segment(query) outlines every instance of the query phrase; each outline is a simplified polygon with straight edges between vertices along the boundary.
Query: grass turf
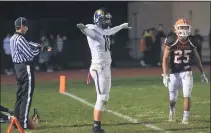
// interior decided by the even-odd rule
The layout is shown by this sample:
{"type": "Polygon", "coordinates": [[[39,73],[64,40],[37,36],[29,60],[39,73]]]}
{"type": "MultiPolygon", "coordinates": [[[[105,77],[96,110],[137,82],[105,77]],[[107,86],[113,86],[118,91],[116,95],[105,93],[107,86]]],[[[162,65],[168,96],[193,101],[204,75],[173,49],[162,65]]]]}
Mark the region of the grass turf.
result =
{"type": "MultiPolygon", "coordinates": [[[[192,107],[188,125],[184,125],[180,124],[183,113],[183,105],[182,90],[180,90],[179,99],[176,106],[176,117],[177,121],[174,123],[167,123],[169,109],[168,106],[168,90],[163,86],[161,77],[144,77],[130,78],[112,79],[112,86],[109,103],[106,107],[111,110],[136,119],[141,123],[135,124],[130,122],[112,114],[105,112],[103,115],[103,121],[102,123],[103,127],[107,133],[147,133],[164,132],[162,131],[156,131],[144,126],[145,123],[149,123],[157,126],[167,131],[174,133],[210,133],[210,84],[206,84],[200,83],[199,75],[196,74],[194,78],[194,86],[192,94],[192,107]]],[[[91,131],[93,120],[93,108],[92,108],[69,97],[58,93],[59,83],[54,81],[50,82],[42,82],[36,83],[36,88],[34,93],[33,102],[31,109],[31,115],[34,108],[38,108],[41,115],[41,121],[37,130],[32,130],[29,132],[36,133],[91,133],[91,131]]],[[[86,85],[86,83],[81,81],[67,81],[67,92],[77,96],[93,104],[95,103],[96,97],[94,86],[94,84],[86,85]]],[[[1,85],[1,104],[12,109],[14,107],[16,85],[1,85]]],[[[6,131],[8,124],[1,124],[1,132],[3,133],[6,131]]],[[[18,132],[14,130],[13,133],[18,132]]]]}

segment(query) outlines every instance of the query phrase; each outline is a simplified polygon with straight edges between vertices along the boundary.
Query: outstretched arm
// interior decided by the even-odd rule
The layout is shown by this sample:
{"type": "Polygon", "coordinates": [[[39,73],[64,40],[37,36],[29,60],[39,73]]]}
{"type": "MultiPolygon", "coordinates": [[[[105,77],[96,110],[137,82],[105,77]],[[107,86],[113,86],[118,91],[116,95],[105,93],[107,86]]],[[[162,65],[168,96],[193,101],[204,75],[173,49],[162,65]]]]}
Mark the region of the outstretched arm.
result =
{"type": "Polygon", "coordinates": [[[96,34],[94,30],[93,32],[93,30],[88,28],[83,24],[79,23],[81,24],[77,24],[77,26],[82,32],[84,34],[92,38],[96,38],[96,34]]]}
{"type": "Polygon", "coordinates": [[[104,35],[112,35],[116,33],[122,29],[131,29],[131,27],[128,27],[128,23],[124,23],[118,26],[116,26],[110,29],[105,29],[104,31],[104,35]]]}

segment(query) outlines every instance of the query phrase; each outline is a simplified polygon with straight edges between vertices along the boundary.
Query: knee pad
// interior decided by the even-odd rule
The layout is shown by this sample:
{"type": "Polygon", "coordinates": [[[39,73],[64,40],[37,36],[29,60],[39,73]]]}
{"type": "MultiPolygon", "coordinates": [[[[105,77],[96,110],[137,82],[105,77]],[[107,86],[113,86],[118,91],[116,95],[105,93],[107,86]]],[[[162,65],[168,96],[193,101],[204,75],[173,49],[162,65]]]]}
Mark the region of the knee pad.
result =
{"type": "Polygon", "coordinates": [[[109,94],[102,94],[97,96],[97,100],[95,105],[95,109],[102,111],[104,111],[104,107],[107,103],[109,99],[109,94]]]}
{"type": "Polygon", "coordinates": [[[170,101],[175,102],[177,101],[178,97],[178,91],[170,91],[169,94],[170,101]]]}

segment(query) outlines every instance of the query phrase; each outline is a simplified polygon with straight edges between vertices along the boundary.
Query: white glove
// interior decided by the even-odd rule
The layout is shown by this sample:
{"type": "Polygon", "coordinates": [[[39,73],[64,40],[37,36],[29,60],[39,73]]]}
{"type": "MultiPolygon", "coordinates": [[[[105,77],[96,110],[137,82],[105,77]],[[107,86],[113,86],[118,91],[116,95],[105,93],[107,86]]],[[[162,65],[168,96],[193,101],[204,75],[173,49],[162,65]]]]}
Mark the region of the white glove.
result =
{"type": "Polygon", "coordinates": [[[168,88],[170,81],[170,77],[167,75],[162,74],[163,78],[163,82],[164,86],[168,88]]]}
{"type": "Polygon", "coordinates": [[[132,27],[130,27],[129,28],[128,23],[124,23],[121,25],[123,28],[124,29],[132,29],[132,27]]]}
{"type": "Polygon", "coordinates": [[[201,73],[201,82],[206,82],[208,85],[209,82],[204,72],[202,75],[201,73]]]}
{"type": "Polygon", "coordinates": [[[82,30],[83,29],[87,27],[83,24],[81,23],[80,23],[76,25],[78,26],[77,27],[82,30]]]}

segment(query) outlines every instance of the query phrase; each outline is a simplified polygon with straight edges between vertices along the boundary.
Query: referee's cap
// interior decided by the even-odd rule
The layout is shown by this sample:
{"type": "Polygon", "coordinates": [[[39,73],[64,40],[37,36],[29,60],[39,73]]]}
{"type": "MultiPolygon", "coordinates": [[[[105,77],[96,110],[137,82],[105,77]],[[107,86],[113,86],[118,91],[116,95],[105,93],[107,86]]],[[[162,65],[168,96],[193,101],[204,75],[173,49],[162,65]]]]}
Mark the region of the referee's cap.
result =
{"type": "Polygon", "coordinates": [[[27,19],[23,17],[20,17],[16,19],[15,24],[15,28],[20,28],[22,26],[28,26],[27,19]]]}

